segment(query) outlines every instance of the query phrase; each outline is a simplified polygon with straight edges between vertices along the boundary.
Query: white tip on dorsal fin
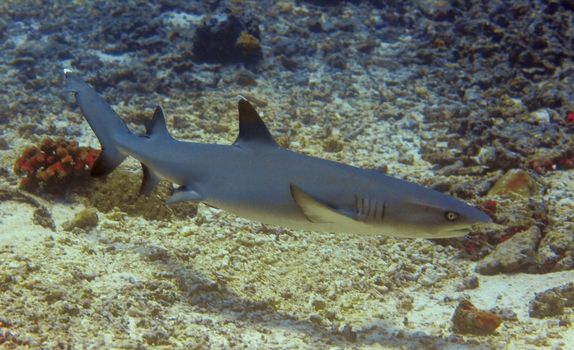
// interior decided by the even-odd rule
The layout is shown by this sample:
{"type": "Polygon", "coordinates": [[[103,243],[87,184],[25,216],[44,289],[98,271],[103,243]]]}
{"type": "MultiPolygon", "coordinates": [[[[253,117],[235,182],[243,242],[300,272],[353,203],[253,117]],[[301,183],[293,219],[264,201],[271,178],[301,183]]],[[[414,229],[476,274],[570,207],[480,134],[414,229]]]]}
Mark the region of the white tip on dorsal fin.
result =
{"type": "Polygon", "coordinates": [[[255,109],[251,103],[243,96],[239,96],[238,106],[239,116],[239,134],[234,144],[240,145],[252,142],[257,142],[260,144],[272,146],[277,146],[277,144],[255,109]]]}
{"type": "Polygon", "coordinates": [[[352,220],[354,219],[336,209],[332,208],[316,199],[293,184],[290,184],[290,189],[292,197],[301,210],[303,214],[310,222],[317,223],[332,223],[352,220]]]}

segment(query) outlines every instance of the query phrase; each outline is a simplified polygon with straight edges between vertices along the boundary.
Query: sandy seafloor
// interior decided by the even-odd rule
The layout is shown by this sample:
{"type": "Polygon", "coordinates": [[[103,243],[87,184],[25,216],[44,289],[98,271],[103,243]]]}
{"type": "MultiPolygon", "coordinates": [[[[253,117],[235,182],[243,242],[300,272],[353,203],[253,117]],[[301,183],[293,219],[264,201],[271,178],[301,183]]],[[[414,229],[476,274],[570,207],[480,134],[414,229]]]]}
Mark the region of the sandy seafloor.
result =
{"type": "MultiPolygon", "coordinates": [[[[442,242],[297,231],[261,225],[203,205],[185,205],[170,209],[164,206],[165,190],[137,199],[140,165],[131,158],[107,179],[83,179],[54,193],[22,191],[12,166],[24,148],[47,136],[75,138],[83,146],[100,146],[69,95],[63,91],[62,67],[74,68],[101,91],[132,128],[140,128],[158,103],[164,107],[173,136],[198,142],[233,143],[237,128],[236,95],[252,99],[279,143],[299,152],[372,169],[429,186],[441,183],[451,189],[500,177],[509,167],[496,161],[461,166],[484,166],[481,171],[443,172],[444,163],[425,157],[424,146],[441,148],[453,158],[462,157],[452,140],[482,135],[453,135],[450,118],[494,120],[489,127],[509,126],[535,133],[540,124],[562,130],[562,139],[544,146],[559,153],[571,150],[572,129],[562,119],[572,108],[572,57],[569,50],[553,70],[537,76],[514,65],[486,88],[474,79],[482,80],[505,63],[475,60],[472,69],[463,61],[431,62],[412,53],[420,42],[432,42],[433,30],[455,27],[456,18],[474,18],[476,8],[448,2],[393,3],[344,1],[330,7],[307,1],[252,2],[247,1],[207,2],[196,7],[169,2],[151,12],[157,44],[129,45],[147,40],[145,6],[125,5],[117,13],[93,8],[114,6],[102,1],[94,5],[7,1],[2,7],[2,95],[0,160],[0,337],[3,348],[81,349],[86,348],[281,349],[574,349],[573,309],[568,302],[560,314],[542,318],[531,317],[530,305],[536,294],[572,282],[572,224],[574,170],[562,169],[536,174],[527,166],[533,152],[526,149],[510,167],[528,170],[540,186],[529,198],[545,204],[550,222],[541,233],[566,232],[557,253],[565,262],[540,269],[534,259],[514,268],[483,274],[457,241],[442,242]],[[259,22],[262,57],[258,62],[190,62],[194,30],[206,16],[220,14],[225,7],[259,22]],[[467,335],[454,332],[451,317],[462,299],[503,316],[503,324],[491,335],[467,335]],[[63,229],[84,208],[96,208],[98,220],[96,227],[63,229]],[[527,76],[523,91],[512,90],[514,75],[527,76]],[[544,92],[559,90],[562,98],[544,104],[544,92]],[[53,229],[38,224],[38,210],[56,225],[53,229]],[[111,30],[124,36],[99,38],[111,30]],[[81,24],[83,16],[89,18],[90,30],[81,24]],[[114,20],[123,23],[120,29],[113,28],[114,20]]],[[[464,199],[475,205],[494,199],[502,215],[525,206],[528,200],[490,196],[471,186],[464,199]]],[[[516,23],[498,29],[512,31],[524,20],[526,28],[546,11],[542,2],[524,2],[522,9],[506,8],[516,23]],[[516,15],[526,10],[530,20],[516,15]]],[[[452,41],[455,33],[430,46],[430,52],[469,47],[452,41]]],[[[556,1],[564,17],[572,19],[572,9],[556,1]]],[[[538,238],[530,255],[543,250],[544,238],[538,238]]],[[[498,223],[511,228],[513,214],[498,223]]],[[[494,1],[485,12],[501,5],[494,1]]],[[[571,27],[559,35],[572,35],[571,27]]],[[[482,140],[478,148],[490,146],[482,140]]]]}

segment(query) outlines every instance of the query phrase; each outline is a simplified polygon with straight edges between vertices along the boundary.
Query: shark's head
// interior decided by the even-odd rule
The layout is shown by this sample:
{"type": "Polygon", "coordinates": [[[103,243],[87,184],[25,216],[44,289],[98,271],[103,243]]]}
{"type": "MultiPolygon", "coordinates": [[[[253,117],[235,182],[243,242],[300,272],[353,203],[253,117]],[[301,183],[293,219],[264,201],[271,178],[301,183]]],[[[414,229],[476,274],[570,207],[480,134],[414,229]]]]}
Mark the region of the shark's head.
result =
{"type": "Polygon", "coordinates": [[[418,238],[442,238],[457,237],[466,235],[474,224],[492,223],[491,218],[484,212],[459,200],[429,189],[425,189],[423,194],[419,192],[417,197],[406,196],[397,198],[393,201],[393,205],[388,207],[386,218],[380,225],[391,224],[396,231],[396,235],[401,237],[418,238]],[[406,215],[409,220],[404,220],[406,215]]]}
{"type": "MultiPolygon", "coordinates": [[[[322,225],[322,229],[337,232],[349,232],[372,235],[385,235],[404,238],[445,238],[463,236],[476,224],[493,222],[489,216],[480,210],[454,198],[430,189],[396,179],[390,180],[394,186],[378,186],[373,190],[359,194],[355,193],[353,201],[345,203],[338,208],[328,204],[334,200],[318,200],[295,185],[291,185],[290,189],[293,198],[298,205],[306,219],[315,225],[322,225]]],[[[302,227],[312,229],[316,227],[302,227]]]]}

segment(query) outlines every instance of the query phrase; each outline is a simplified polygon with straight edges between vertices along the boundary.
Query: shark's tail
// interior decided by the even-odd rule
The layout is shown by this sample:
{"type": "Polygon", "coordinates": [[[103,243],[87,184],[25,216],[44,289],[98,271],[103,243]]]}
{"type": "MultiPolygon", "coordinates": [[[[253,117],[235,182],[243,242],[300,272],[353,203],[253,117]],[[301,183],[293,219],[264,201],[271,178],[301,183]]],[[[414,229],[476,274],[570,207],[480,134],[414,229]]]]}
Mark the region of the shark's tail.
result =
{"type": "Polygon", "coordinates": [[[126,154],[123,154],[118,147],[118,140],[122,138],[131,136],[130,131],[122,120],[106,102],[94,90],[75,74],[68,70],[64,70],[66,86],[66,90],[74,93],[77,102],[82,112],[92,129],[95,133],[102,147],[102,152],[91,170],[91,176],[103,176],[112,172],[126,158],[126,154]]]}

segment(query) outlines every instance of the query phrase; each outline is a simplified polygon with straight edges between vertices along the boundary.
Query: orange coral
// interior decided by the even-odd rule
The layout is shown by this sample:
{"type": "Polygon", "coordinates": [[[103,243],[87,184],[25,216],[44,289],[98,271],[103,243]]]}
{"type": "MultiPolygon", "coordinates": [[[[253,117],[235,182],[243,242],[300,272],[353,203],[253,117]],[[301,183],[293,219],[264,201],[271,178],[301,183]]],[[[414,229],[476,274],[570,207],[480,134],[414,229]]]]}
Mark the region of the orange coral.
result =
{"type": "Polygon", "coordinates": [[[99,155],[100,151],[89,147],[79,147],[76,141],[69,141],[59,138],[55,140],[50,138],[45,138],[41,143],[39,147],[33,146],[26,148],[19,159],[14,163],[14,170],[17,175],[27,175],[21,181],[21,187],[35,187],[41,184],[48,185],[53,185],[75,176],[81,176],[91,169],[99,155]]]}

